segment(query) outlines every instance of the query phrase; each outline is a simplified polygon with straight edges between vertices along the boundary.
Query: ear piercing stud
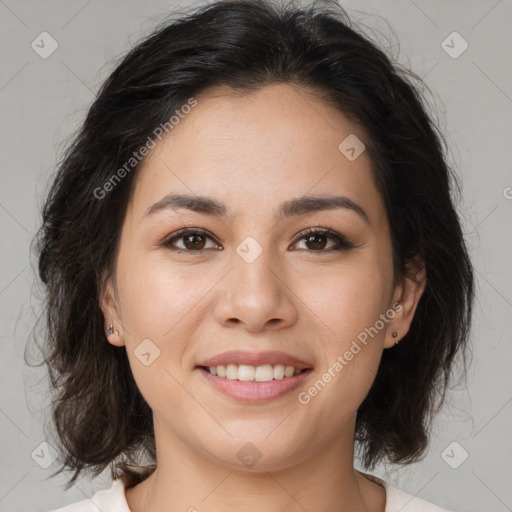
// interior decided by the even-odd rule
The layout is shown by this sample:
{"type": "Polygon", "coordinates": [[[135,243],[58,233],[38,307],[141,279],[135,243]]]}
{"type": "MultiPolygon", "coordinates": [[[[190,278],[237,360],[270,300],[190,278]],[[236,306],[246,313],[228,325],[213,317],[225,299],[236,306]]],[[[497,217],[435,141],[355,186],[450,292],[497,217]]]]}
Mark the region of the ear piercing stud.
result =
{"type": "Polygon", "coordinates": [[[108,336],[114,333],[116,335],[118,335],[119,334],[117,330],[114,331],[113,328],[113,324],[109,324],[111,325],[107,326],[106,331],[107,336],[108,336]]]}
{"type": "MultiPolygon", "coordinates": [[[[397,333],[396,331],[392,333],[392,337],[395,338],[396,338],[398,334],[397,333]]],[[[396,302],[394,306],[393,307],[400,305],[400,302],[396,302]]],[[[396,340],[395,343],[395,345],[399,343],[399,340],[396,340]]]]}

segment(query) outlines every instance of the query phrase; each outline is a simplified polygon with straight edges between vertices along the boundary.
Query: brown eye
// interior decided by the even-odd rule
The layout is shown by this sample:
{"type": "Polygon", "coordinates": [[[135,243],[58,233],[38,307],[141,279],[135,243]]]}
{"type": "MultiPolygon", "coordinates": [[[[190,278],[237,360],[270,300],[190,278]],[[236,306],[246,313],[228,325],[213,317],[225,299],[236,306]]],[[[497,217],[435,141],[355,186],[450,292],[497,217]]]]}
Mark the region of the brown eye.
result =
{"type": "MultiPolygon", "coordinates": [[[[336,250],[350,249],[356,247],[341,234],[331,230],[314,228],[302,233],[295,243],[296,244],[305,240],[306,250],[309,252],[314,252],[321,253],[336,250]]],[[[200,229],[184,228],[174,234],[163,242],[162,246],[174,251],[182,252],[199,253],[209,249],[220,249],[214,242],[213,246],[207,247],[208,240],[214,241],[212,236],[206,232],[200,229]]]]}
{"type": "Polygon", "coordinates": [[[196,250],[205,248],[204,247],[205,243],[204,239],[206,238],[202,235],[200,234],[196,234],[194,235],[189,235],[182,237],[185,247],[196,250]]]}
{"type": "Polygon", "coordinates": [[[356,247],[341,234],[331,230],[313,228],[304,233],[301,234],[297,242],[305,240],[306,249],[307,249],[311,252],[327,252],[334,250],[350,249],[356,247]],[[333,246],[326,248],[328,245],[328,240],[335,241],[334,248],[333,246]]]}
{"type": "Polygon", "coordinates": [[[306,244],[310,244],[312,245],[307,247],[315,250],[320,249],[324,249],[327,243],[328,242],[326,242],[329,237],[326,236],[322,234],[318,234],[316,235],[310,235],[306,237],[307,241],[306,244]]]}
{"type": "Polygon", "coordinates": [[[210,236],[201,230],[187,228],[179,231],[162,243],[162,245],[172,250],[188,252],[201,251],[205,250],[208,239],[213,240],[210,236]],[[181,243],[183,246],[176,246],[177,243],[181,243]]]}

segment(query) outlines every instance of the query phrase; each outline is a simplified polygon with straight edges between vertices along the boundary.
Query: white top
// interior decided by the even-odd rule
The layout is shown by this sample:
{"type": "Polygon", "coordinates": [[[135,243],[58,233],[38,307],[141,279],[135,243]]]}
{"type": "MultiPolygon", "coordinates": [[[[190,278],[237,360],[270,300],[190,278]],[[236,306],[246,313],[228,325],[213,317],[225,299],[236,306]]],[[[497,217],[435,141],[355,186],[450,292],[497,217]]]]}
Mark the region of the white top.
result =
{"type": "MultiPolygon", "coordinates": [[[[125,496],[123,482],[119,479],[113,481],[112,486],[108,489],[96,492],[91,499],[76,502],[49,512],[98,512],[99,509],[103,512],[131,512],[129,508],[125,496]]],[[[392,486],[383,480],[373,475],[360,472],[365,476],[375,482],[384,487],[386,491],[386,499],[385,512],[450,512],[427,501],[392,486]]]]}

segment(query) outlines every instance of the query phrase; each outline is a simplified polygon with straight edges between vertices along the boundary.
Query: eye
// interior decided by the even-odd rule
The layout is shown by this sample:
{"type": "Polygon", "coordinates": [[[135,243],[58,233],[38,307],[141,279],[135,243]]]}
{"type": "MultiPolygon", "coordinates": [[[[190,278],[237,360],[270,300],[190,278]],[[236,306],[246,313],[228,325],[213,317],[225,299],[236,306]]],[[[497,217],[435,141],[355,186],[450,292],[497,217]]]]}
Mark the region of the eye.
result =
{"type": "MultiPolygon", "coordinates": [[[[305,239],[306,249],[312,252],[326,252],[334,250],[353,249],[357,246],[352,243],[343,235],[330,229],[320,228],[311,228],[306,231],[301,233],[294,243],[295,245],[305,239]],[[327,240],[334,241],[334,247],[330,247],[326,250],[327,240]]],[[[206,240],[213,240],[212,236],[204,230],[197,228],[185,228],[176,232],[169,238],[162,242],[162,246],[174,251],[193,252],[201,252],[206,249],[208,249],[206,240]],[[177,246],[176,243],[183,243],[183,246],[177,246]]],[[[212,248],[220,250],[218,245],[214,245],[212,248]]]]}
{"type": "Polygon", "coordinates": [[[186,252],[199,252],[206,248],[205,238],[212,240],[212,238],[208,233],[201,229],[195,228],[185,228],[175,233],[169,238],[164,241],[162,245],[176,251],[183,250],[186,252]],[[175,241],[183,242],[184,247],[175,247],[175,241]]]}
{"type": "Polygon", "coordinates": [[[332,250],[344,250],[355,248],[356,246],[348,240],[345,236],[330,229],[320,228],[311,228],[301,234],[296,243],[305,240],[306,248],[313,252],[328,252],[332,250]],[[328,250],[324,250],[327,244],[325,240],[330,240],[335,242],[334,247],[330,247],[328,250]]]}

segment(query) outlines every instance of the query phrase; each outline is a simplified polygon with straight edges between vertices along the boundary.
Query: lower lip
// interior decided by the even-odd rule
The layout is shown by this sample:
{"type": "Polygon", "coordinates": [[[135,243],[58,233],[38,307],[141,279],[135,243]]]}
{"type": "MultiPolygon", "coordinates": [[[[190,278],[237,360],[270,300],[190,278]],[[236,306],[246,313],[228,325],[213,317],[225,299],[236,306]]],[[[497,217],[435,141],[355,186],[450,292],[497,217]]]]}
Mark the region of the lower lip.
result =
{"type": "Polygon", "coordinates": [[[216,376],[203,368],[198,367],[197,369],[211,385],[224,394],[239,401],[247,403],[263,403],[283,396],[297,388],[305,380],[312,370],[308,369],[295,376],[283,378],[265,382],[243,381],[216,376]]]}

